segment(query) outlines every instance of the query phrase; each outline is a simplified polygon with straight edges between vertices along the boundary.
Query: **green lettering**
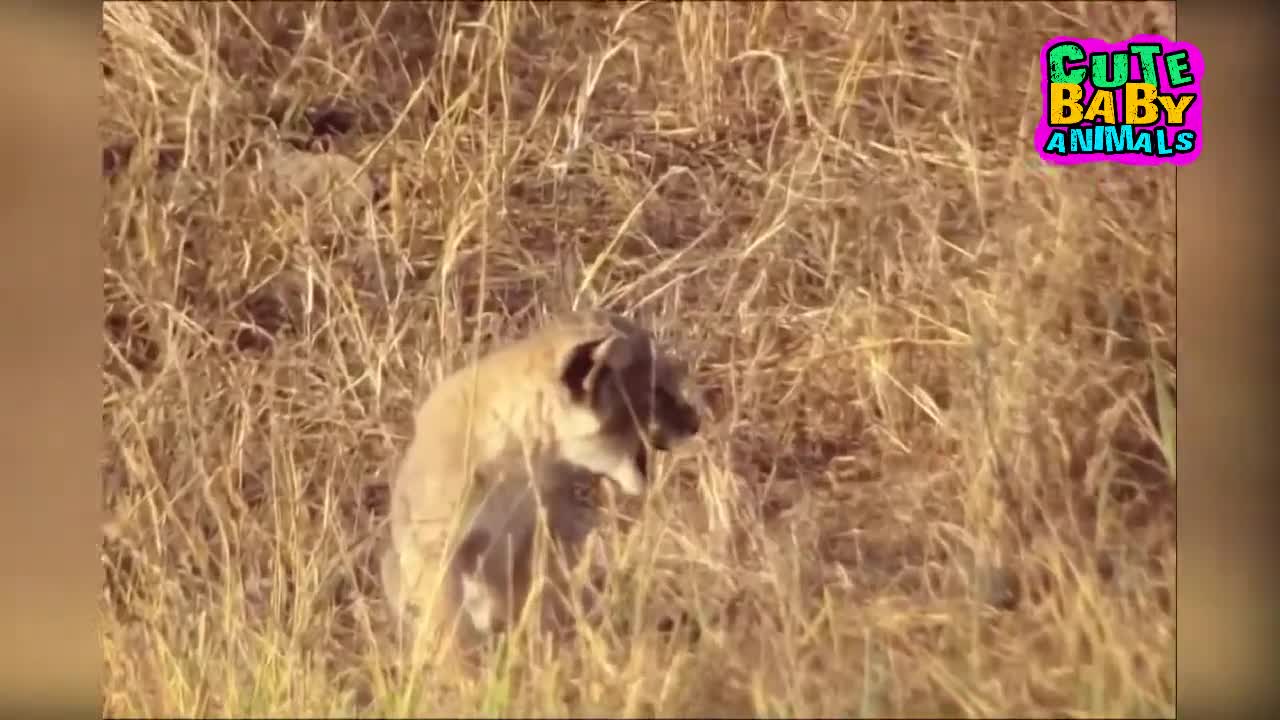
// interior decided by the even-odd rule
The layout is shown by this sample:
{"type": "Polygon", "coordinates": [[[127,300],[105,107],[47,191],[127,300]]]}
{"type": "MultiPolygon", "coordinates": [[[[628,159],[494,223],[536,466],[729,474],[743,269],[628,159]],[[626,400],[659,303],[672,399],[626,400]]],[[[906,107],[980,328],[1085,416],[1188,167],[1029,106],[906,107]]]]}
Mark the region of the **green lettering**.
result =
{"type": "Polygon", "coordinates": [[[1129,75],[1129,54],[1122,52],[1102,53],[1093,55],[1090,59],[1090,74],[1092,86],[1097,89],[1112,89],[1122,86],[1127,82],[1129,75]],[[1109,78],[1107,71],[1107,59],[1111,61],[1111,73],[1109,78]]]}
{"type": "Polygon", "coordinates": [[[1079,85],[1084,81],[1086,74],[1085,69],[1078,67],[1067,70],[1066,62],[1079,63],[1084,62],[1085,56],[1083,49],[1079,44],[1072,42],[1063,42],[1052,46],[1048,51],[1047,56],[1049,79],[1050,84],[1060,83],[1079,85]]]}
{"type": "Polygon", "coordinates": [[[1149,84],[1159,89],[1160,85],[1155,60],[1155,55],[1159,54],[1162,48],[1159,44],[1145,43],[1129,44],[1129,53],[1139,58],[1139,65],[1141,70],[1142,82],[1149,84]]]}
{"type": "Polygon", "coordinates": [[[1165,64],[1170,86],[1176,88],[1192,83],[1196,80],[1190,75],[1188,53],[1184,49],[1165,55],[1165,64]]]}

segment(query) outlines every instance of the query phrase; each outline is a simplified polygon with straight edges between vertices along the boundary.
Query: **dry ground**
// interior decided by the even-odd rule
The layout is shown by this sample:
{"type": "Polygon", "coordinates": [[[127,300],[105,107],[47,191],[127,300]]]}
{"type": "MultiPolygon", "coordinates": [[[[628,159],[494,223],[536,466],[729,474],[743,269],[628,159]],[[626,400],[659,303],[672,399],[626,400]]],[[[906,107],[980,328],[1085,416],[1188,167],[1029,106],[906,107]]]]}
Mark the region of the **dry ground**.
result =
{"type": "Polygon", "coordinates": [[[1044,167],[1030,144],[1038,105],[1037,49],[1055,33],[1118,39],[1136,32],[1172,32],[1172,4],[396,4],[107,4],[104,9],[104,427],[104,711],[113,715],[347,716],[352,715],[1173,715],[1174,482],[1171,389],[1176,368],[1174,192],[1172,168],[1044,167]],[[404,673],[393,660],[371,561],[386,509],[386,474],[406,440],[414,401],[469,354],[578,299],[635,313],[689,353],[709,411],[702,438],[658,463],[662,481],[630,535],[612,537],[618,566],[608,620],[551,661],[531,639],[479,677],[446,667],[404,673]],[[373,205],[295,195],[268,172],[283,147],[345,155],[361,165],[373,205]]]}

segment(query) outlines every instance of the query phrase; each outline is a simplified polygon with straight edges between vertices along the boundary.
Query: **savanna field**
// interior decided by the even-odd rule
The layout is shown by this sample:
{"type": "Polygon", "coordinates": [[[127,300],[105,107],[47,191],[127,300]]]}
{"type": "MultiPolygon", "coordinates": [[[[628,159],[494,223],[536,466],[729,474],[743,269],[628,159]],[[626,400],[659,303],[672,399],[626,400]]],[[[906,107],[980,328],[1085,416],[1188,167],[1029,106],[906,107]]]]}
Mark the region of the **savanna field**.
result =
{"type": "Polygon", "coordinates": [[[114,716],[1172,716],[1174,712],[1175,443],[1175,203],[1173,167],[1045,166],[1031,142],[1041,105],[1038,51],[1055,34],[1117,41],[1143,31],[1173,36],[1173,3],[192,3],[109,3],[103,9],[104,460],[103,714],[114,716]],[[701,436],[655,462],[656,486],[635,511],[633,528],[605,533],[613,567],[605,618],[555,654],[540,636],[518,633],[476,673],[449,665],[411,669],[398,660],[375,570],[388,507],[387,479],[412,430],[412,410],[444,372],[574,304],[603,306],[641,319],[689,361],[705,410],[701,436]]]}

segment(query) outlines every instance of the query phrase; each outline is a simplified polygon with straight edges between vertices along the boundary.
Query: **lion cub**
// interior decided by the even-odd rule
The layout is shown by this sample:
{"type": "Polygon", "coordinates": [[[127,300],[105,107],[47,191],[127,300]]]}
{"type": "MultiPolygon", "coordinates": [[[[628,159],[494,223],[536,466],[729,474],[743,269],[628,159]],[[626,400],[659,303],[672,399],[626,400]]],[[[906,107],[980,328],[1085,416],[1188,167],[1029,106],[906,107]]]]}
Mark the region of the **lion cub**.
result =
{"type": "Polygon", "coordinates": [[[612,479],[625,494],[641,495],[646,483],[646,445],[663,451],[698,432],[700,417],[681,389],[686,373],[680,362],[657,347],[651,332],[618,315],[599,311],[570,313],[555,319],[523,338],[497,349],[441,381],[422,404],[415,417],[415,434],[393,478],[390,516],[391,544],[382,558],[383,584],[398,620],[431,607],[440,582],[440,564],[455,529],[486,490],[485,474],[475,470],[509,452],[521,453],[536,464],[554,460],[612,479]]]}
{"type": "MultiPolygon", "coordinates": [[[[448,616],[466,645],[474,646],[481,638],[504,631],[517,623],[537,581],[544,583],[535,611],[542,629],[557,630],[566,628],[572,612],[569,604],[570,580],[589,535],[597,525],[597,509],[580,499],[577,491],[598,480],[593,474],[562,461],[545,461],[535,467],[523,458],[511,458],[497,462],[484,472],[490,488],[475,510],[451,560],[446,585],[448,616]]],[[[589,609],[592,597],[583,595],[589,609]]]]}

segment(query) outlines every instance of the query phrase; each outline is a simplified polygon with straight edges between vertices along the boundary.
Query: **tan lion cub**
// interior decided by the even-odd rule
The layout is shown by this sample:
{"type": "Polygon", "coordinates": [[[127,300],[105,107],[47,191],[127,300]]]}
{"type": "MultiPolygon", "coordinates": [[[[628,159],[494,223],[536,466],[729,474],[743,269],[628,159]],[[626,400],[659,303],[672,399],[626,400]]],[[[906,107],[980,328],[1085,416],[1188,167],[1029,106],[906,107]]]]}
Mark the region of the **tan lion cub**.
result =
{"type": "Polygon", "coordinates": [[[536,464],[555,459],[613,480],[625,494],[639,495],[646,485],[646,445],[663,450],[699,431],[699,415],[683,394],[684,368],[656,346],[651,332],[611,312],[573,312],[554,319],[526,337],[499,348],[446,378],[432,391],[415,415],[415,434],[393,478],[390,517],[391,543],[382,560],[383,584],[399,620],[431,606],[439,583],[441,562],[451,536],[486,490],[484,474],[475,470],[508,452],[520,453],[536,464]]]}

